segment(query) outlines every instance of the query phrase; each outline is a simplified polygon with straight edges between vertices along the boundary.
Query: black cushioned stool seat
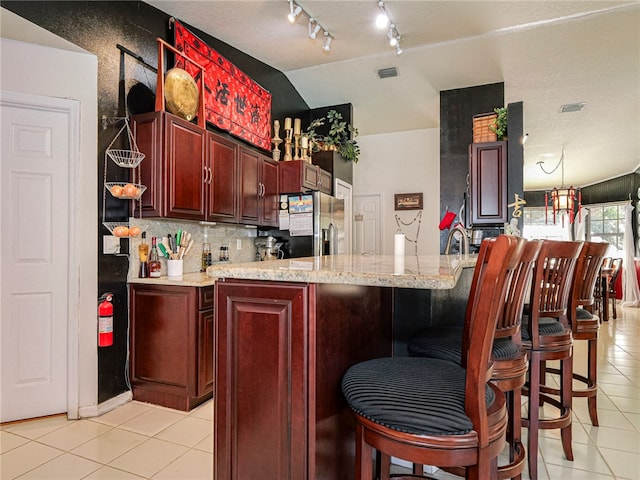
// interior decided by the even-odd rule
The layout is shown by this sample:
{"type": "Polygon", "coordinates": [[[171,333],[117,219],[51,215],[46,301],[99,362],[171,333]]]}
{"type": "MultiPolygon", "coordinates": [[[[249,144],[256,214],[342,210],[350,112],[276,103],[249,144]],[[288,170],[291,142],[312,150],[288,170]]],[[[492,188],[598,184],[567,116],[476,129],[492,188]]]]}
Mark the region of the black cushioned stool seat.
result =
{"type": "MultiPolygon", "coordinates": [[[[374,422],[397,431],[419,435],[460,435],[470,432],[473,426],[465,411],[465,392],[466,370],[456,364],[445,360],[411,357],[404,358],[381,358],[368,361],[352,366],[343,377],[342,384],[343,394],[353,410],[360,415],[374,422]]],[[[494,402],[495,395],[491,388],[486,387],[486,398],[488,407],[494,402]]]]}

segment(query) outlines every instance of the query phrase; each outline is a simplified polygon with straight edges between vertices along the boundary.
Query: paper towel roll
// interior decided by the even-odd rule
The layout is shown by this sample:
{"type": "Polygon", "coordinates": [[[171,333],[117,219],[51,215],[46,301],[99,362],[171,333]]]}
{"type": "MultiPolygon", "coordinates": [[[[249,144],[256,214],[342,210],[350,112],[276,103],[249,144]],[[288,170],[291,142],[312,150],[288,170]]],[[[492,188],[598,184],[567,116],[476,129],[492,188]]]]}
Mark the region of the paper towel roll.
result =
{"type": "Polygon", "coordinates": [[[396,233],[395,235],[394,246],[394,254],[400,256],[404,256],[405,252],[405,235],[401,233],[396,233]]]}

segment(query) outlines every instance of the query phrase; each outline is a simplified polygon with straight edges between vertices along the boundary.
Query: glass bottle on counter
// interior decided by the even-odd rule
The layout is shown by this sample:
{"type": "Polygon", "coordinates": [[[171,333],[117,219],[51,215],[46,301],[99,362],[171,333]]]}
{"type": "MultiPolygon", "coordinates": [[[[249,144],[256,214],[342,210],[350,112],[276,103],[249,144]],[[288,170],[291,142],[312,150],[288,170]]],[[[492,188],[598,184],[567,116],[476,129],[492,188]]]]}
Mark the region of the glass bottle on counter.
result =
{"type": "Polygon", "coordinates": [[[140,265],[139,274],[139,278],[146,278],[149,276],[148,263],[149,244],[146,241],[146,232],[142,232],[140,245],[138,246],[139,254],[140,265]]]}
{"type": "Polygon", "coordinates": [[[212,265],[212,258],[210,245],[208,241],[208,230],[206,226],[204,228],[204,237],[202,253],[201,268],[201,272],[205,272],[208,266],[212,265]]]}
{"type": "Polygon", "coordinates": [[[149,255],[148,267],[149,277],[156,278],[161,277],[161,264],[157,248],[157,238],[154,236],[152,239],[151,251],[149,255]]]}
{"type": "Polygon", "coordinates": [[[229,254],[228,245],[224,244],[220,246],[219,257],[219,261],[223,262],[228,261],[229,261],[229,254]]]}

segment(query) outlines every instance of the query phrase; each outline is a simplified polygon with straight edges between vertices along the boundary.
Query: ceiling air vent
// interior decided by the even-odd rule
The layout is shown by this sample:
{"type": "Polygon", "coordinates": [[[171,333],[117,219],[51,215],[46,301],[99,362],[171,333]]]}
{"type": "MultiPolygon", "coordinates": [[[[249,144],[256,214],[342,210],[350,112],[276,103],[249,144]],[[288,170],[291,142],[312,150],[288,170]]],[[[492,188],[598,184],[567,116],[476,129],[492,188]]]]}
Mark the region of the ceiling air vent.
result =
{"type": "Polygon", "coordinates": [[[378,70],[377,73],[380,79],[389,78],[398,76],[398,71],[396,67],[389,67],[387,68],[383,68],[378,70]]]}
{"type": "Polygon", "coordinates": [[[586,104],[586,102],[579,102],[581,103],[577,103],[565,104],[561,106],[560,113],[566,113],[575,112],[583,110],[586,104]]]}

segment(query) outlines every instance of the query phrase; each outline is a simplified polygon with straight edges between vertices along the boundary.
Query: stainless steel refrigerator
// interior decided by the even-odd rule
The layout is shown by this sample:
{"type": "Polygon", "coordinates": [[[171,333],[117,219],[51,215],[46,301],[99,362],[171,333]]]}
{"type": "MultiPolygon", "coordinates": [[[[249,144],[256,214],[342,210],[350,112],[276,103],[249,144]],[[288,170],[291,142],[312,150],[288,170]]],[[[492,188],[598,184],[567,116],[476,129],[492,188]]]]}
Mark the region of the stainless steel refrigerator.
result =
{"type": "Polygon", "coordinates": [[[272,235],[284,242],[283,250],[288,258],[352,253],[345,240],[345,213],[344,200],[319,192],[313,192],[308,194],[291,194],[287,195],[288,228],[275,231],[261,232],[261,235],[272,235]]]}

